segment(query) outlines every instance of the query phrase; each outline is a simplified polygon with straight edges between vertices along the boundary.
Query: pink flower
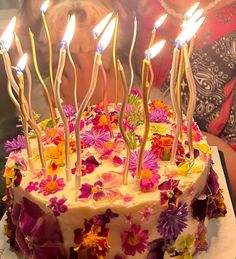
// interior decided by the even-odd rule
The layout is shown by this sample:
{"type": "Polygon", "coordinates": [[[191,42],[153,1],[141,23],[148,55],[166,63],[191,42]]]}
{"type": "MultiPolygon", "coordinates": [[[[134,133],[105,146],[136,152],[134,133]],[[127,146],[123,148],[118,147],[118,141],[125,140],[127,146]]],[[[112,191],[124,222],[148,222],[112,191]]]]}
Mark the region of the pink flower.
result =
{"type": "Polygon", "coordinates": [[[63,190],[65,186],[64,179],[65,178],[57,178],[57,175],[52,176],[48,175],[46,179],[41,180],[41,182],[39,184],[39,193],[43,192],[44,197],[45,196],[56,193],[57,192],[63,190]]]}
{"type": "Polygon", "coordinates": [[[129,194],[125,194],[123,197],[124,204],[125,203],[127,203],[133,201],[134,197],[134,196],[129,194]]]}
{"type": "Polygon", "coordinates": [[[154,216],[154,209],[151,207],[144,207],[146,208],[142,211],[140,211],[140,213],[142,216],[141,221],[148,220],[153,214],[154,216]]]}
{"type": "Polygon", "coordinates": [[[28,192],[35,191],[37,191],[39,189],[38,186],[38,181],[34,182],[30,181],[28,185],[25,190],[28,192]]]}
{"type": "Polygon", "coordinates": [[[159,181],[160,175],[153,171],[148,169],[143,169],[141,172],[140,189],[144,192],[148,192],[154,190],[156,188],[159,181]]]}
{"type": "Polygon", "coordinates": [[[148,235],[148,230],[142,230],[140,225],[136,224],[132,224],[131,228],[128,230],[124,230],[120,235],[120,236],[122,247],[123,252],[127,255],[131,255],[134,256],[137,252],[140,253],[144,252],[147,247],[148,235]]]}

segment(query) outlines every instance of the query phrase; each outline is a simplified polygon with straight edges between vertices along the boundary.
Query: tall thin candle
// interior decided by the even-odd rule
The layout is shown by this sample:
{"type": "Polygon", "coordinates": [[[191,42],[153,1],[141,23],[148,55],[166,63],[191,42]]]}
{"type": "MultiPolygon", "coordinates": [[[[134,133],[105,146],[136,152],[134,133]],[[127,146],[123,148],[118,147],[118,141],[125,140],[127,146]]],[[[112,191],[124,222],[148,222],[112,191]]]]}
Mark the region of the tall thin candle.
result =
{"type": "Polygon", "coordinates": [[[55,97],[56,105],[60,114],[64,127],[65,148],[66,177],[67,181],[71,181],[71,169],[70,165],[69,146],[69,136],[70,138],[69,125],[66,116],[61,103],[60,93],[60,89],[62,74],[64,69],[66,57],[66,51],[72,39],[74,33],[75,27],[75,15],[72,15],[69,21],[62,41],[61,42],[60,54],[59,59],[55,82],[56,87],[55,88],[55,97]]]}
{"type": "Polygon", "coordinates": [[[94,92],[96,85],[99,68],[102,64],[102,59],[101,61],[102,54],[106,48],[110,41],[113,35],[115,27],[115,18],[113,18],[110,22],[109,24],[102,35],[97,45],[97,49],[95,54],[92,72],[92,75],[89,88],[86,95],[83,100],[80,106],[76,119],[75,127],[76,139],[77,160],[76,165],[75,183],[75,187],[76,189],[80,188],[81,184],[81,156],[80,129],[80,125],[82,114],[84,111],[86,107],[94,92]]]}
{"type": "Polygon", "coordinates": [[[142,95],[143,100],[144,118],[144,125],[145,123],[144,133],[139,152],[138,162],[137,166],[136,177],[139,179],[141,176],[142,165],[143,155],[148,137],[150,124],[149,115],[148,104],[149,94],[149,90],[152,85],[154,77],[152,67],[150,63],[150,60],[154,58],[162,49],[164,46],[166,41],[162,40],[157,43],[145,52],[145,57],[143,61],[142,74],[142,89],[143,97],[142,95]],[[150,72],[151,76],[150,80],[148,80],[148,76],[150,72]]]}

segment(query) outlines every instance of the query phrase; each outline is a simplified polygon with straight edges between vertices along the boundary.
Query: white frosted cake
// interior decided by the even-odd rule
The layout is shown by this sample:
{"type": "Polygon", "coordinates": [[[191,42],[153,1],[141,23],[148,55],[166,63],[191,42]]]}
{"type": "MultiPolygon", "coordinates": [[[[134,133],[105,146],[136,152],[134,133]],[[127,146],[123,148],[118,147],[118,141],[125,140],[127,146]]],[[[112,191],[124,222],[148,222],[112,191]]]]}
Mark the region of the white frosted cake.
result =
{"type": "Polygon", "coordinates": [[[181,140],[179,140],[176,156],[176,163],[170,163],[171,148],[176,128],[172,115],[172,110],[161,101],[153,101],[149,103],[150,123],[149,135],[143,158],[140,178],[136,177],[139,150],[142,139],[144,128],[142,104],[138,91],[133,90],[125,109],[124,124],[132,148],[128,174],[128,185],[123,185],[123,174],[126,156],[126,147],[119,130],[118,121],[120,105],[109,104],[109,117],[114,137],[110,135],[111,130],[102,104],[92,106],[84,113],[81,125],[82,171],[81,185],[80,189],[75,189],[74,180],[76,158],[75,145],[75,113],[72,106],[64,106],[70,126],[70,157],[72,180],[67,182],[65,176],[64,131],[62,123],[52,129],[50,119],[40,123],[48,172],[45,178],[41,172],[36,138],[32,130],[30,136],[37,170],[36,174],[30,173],[24,142],[24,138],[20,136],[15,140],[6,143],[9,154],[5,172],[7,191],[6,201],[8,218],[6,228],[6,233],[9,237],[12,246],[20,249],[27,258],[41,259],[64,258],[86,258],[91,259],[112,258],[149,258],[153,259],[170,258],[191,258],[198,251],[208,249],[205,237],[207,229],[206,221],[211,218],[225,215],[226,209],[216,175],[211,166],[211,150],[196,124],[192,126],[194,154],[194,159],[189,159],[189,148],[186,134],[187,128],[184,121],[181,140]]]}

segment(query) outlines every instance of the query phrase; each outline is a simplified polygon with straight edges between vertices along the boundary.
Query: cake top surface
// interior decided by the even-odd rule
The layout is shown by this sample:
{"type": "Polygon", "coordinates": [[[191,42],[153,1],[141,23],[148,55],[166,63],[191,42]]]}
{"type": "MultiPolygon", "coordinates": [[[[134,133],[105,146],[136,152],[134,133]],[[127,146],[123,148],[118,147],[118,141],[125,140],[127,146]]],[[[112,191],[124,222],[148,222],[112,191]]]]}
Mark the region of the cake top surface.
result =
{"type": "MultiPolygon", "coordinates": [[[[135,177],[137,166],[140,143],[143,136],[144,124],[142,100],[138,90],[133,90],[126,105],[123,122],[131,145],[131,154],[128,175],[128,185],[123,185],[123,175],[127,152],[126,147],[119,130],[118,122],[121,105],[116,105],[112,103],[108,104],[109,116],[108,120],[102,103],[91,106],[84,112],[80,125],[81,133],[82,163],[81,167],[82,177],[82,184],[79,190],[75,189],[73,181],[66,181],[65,174],[65,145],[63,124],[59,122],[57,127],[52,127],[51,120],[46,120],[40,123],[42,138],[44,146],[44,153],[49,174],[44,178],[40,169],[39,156],[37,149],[37,143],[34,132],[30,131],[30,139],[37,167],[36,174],[32,174],[29,170],[26,159],[27,155],[24,145],[24,139],[21,135],[14,141],[6,143],[8,151],[12,151],[6,165],[6,174],[11,175],[15,168],[20,168],[21,188],[44,202],[53,198],[63,201],[70,207],[76,206],[98,208],[107,208],[111,202],[115,205],[129,208],[152,200],[161,199],[160,191],[178,188],[181,192],[194,193],[193,186],[209,164],[210,158],[210,148],[196,124],[193,123],[192,131],[195,157],[193,161],[189,157],[189,149],[187,137],[187,127],[184,119],[182,138],[178,142],[176,157],[176,165],[169,162],[176,126],[171,108],[160,101],[150,101],[149,106],[150,127],[148,139],[144,153],[140,180],[135,177]]],[[[70,133],[70,159],[72,179],[75,172],[76,159],[75,134],[75,111],[73,106],[65,105],[64,109],[69,123],[70,133]]]]}

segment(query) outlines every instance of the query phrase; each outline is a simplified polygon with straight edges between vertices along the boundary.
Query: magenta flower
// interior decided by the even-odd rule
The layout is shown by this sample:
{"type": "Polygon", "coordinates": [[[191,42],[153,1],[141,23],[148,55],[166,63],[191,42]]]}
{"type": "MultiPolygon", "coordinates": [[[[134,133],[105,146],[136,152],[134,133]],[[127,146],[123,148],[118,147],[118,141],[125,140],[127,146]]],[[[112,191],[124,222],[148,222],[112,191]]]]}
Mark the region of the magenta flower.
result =
{"type": "Polygon", "coordinates": [[[168,208],[160,214],[160,217],[158,223],[157,229],[165,240],[172,241],[174,241],[187,225],[186,222],[187,222],[187,218],[188,212],[186,203],[179,203],[178,207],[172,204],[170,204],[168,208]]]}
{"type": "Polygon", "coordinates": [[[131,89],[131,95],[134,95],[138,97],[141,97],[141,94],[139,90],[135,88],[133,89],[131,89]]]}
{"type": "Polygon", "coordinates": [[[23,252],[23,257],[32,258],[41,258],[45,259],[58,258],[66,258],[66,255],[63,242],[63,239],[58,222],[54,216],[50,213],[46,213],[42,211],[40,207],[26,198],[23,197],[22,204],[16,203],[13,207],[11,215],[12,221],[16,227],[15,234],[15,238],[20,248],[23,252]]]}
{"type": "Polygon", "coordinates": [[[6,152],[9,153],[14,152],[12,151],[16,152],[19,152],[26,147],[25,141],[25,137],[22,135],[18,135],[16,139],[14,139],[11,141],[6,141],[5,146],[6,152]]]}
{"type": "Polygon", "coordinates": [[[63,190],[65,186],[64,179],[65,178],[57,178],[57,175],[52,176],[48,175],[46,179],[41,180],[41,182],[39,184],[39,193],[43,192],[44,197],[45,196],[56,193],[57,192],[63,190]]]}
{"type": "Polygon", "coordinates": [[[82,170],[82,176],[86,175],[87,174],[91,174],[94,170],[95,168],[99,166],[99,162],[96,160],[94,156],[89,156],[87,159],[83,160],[82,161],[81,172],[82,170]]]}
{"type": "Polygon", "coordinates": [[[110,133],[109,132],[102,129],[97,129],[99,130],[90,129],[92,130],[87,131],[81,136],[81,140],[86,147],[88,147],[93,146],[97,148],[101,148],[105,142],[109,141],[110,137],[110,133]]]}
{"type": "Polygon", "coordinates": [[[87,183],[83,184],[82,185],[80,189],[81,193],[79,196],[79,198],[88,198],[92,197],[96,202],[97,201],[103,198],[104,196],[105,195],[103,189],[102,191],[103,185],[104,184],[100,181],[98,181],[93,184],[95,185],[91,185],[87,183]]]}
{"type": "Polygon", "coordinates": [[[166,205],[171,203],[176,204],[176,202],[178,198],[182,193],[182,191],[177,187],[179,183],[179,180],[169,179],[169,180],[162,183],[158,186],[158,188],[161,192],[160,193],[160,199],[161,205],[166,205]]]}
{"type": "Polygon", "coordinates": [[[39,190],[38,183],[38,181],[34,182],[30,181],[28,185],[25,190],[28,192],[37,191],[39,190]]]}
{"type": "MultiPolygon", "coordinates": [[[[149,150],[145,150],[143,155],[142,168],[143,169],[147,169],[153,171],[157,171],[158,167],[157,161],[157,157],[153,152],[149,150]]],[[[136,171],[138,159],[139,153],[138,151],[135,151],[131,153],[130,163],[129,166],[129,170],[133,171],[134,172],[136,171]]]]}
{"type": "Polygon", "coordinates": [[[153,171],[147,169],[143,169],[141,172],[140,189],[144,192],[148,192],[154,190],[157,186],[158,182],[160,178],[160,175],[153,171]]]}
{"type": "Polygon", "coordinates": [[[150,112],[150,121],[153,122],[163,122],[167,123],[168,121],[168,113],[165,109],[159,108],[155,109],[154,111],[150,112]]]}
{"type": "Polygon", "coordinates": [[[128,230],[124,230],[120,235],[120,236],[122,247],[123,252],[127,255],[131,255],[133,256],[137,253],[141,253],[145,251],[147,247],[148,235],[148,230],[142,230],[140,225],[136,224],[132,224],[131,228],[128,230]]]}
{"type": "Polygon", "coordinates": [[[65,202],[68,200],[65,198],[58,199],[57,197],[53,197],[48,201],[50,201],[50,205],[47,206],[51,209],[55,216],[59,216],[62,213],[66,212],[68,208],[67,207],[65,204],[65,202]]]}

